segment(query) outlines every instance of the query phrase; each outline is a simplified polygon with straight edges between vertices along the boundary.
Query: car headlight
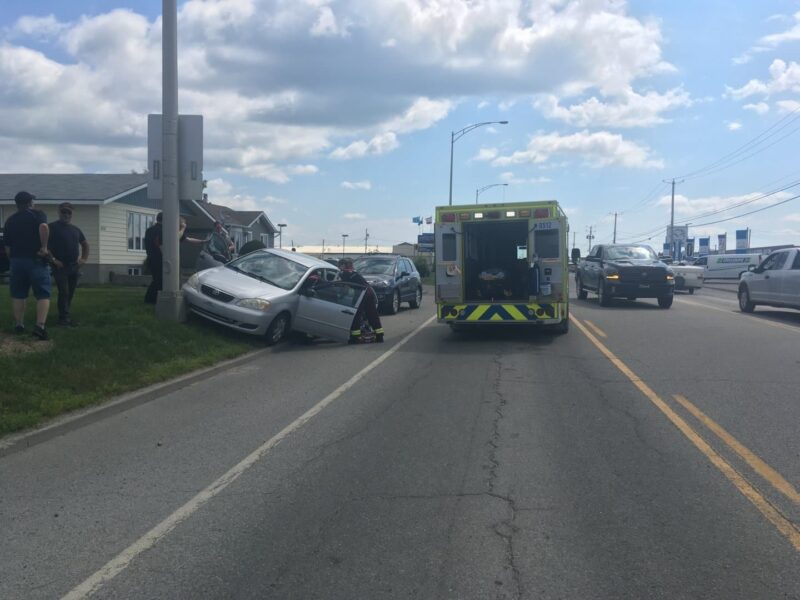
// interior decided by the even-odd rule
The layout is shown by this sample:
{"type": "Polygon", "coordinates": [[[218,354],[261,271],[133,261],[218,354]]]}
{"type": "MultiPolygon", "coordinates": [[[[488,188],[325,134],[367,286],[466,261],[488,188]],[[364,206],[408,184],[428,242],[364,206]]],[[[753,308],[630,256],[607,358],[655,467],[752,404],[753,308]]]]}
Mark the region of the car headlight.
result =
{"type": "Polygon", "coordinates": [[[200,284],[199,283],[199,275],[196,273],[192,275],[191,276],[186,283],[187,286],[192,288],[196,290],[199,289],[200,284]]]}
{"type": "Polygon", "coordinates": [[[669,272],[666,275],[666,280],[669,281],[673,281],[675,277],[673,273],[669,272]]]}
{"type": "Polygon", "coordinates": [[[615,269],[606,269],[605,272],[605,276],[607,280],[619,280],[620,276],[619,272],[615,269]]]}
{"type": "Polygon", "coordinates": [[[240,300],[235,304],[241,307],[258,310],[265,311],[269,309],[271,305],[269,301],[258,298],[248,298],[240,300]]]}

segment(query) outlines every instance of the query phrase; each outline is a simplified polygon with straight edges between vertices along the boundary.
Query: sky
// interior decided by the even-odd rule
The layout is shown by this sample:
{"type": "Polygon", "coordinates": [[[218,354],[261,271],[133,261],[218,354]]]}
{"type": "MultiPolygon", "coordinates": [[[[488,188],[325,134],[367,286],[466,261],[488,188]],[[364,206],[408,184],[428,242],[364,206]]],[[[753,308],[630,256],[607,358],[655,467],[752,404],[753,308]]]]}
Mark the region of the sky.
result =
{"type": "MultiPolygon", "coordinates": [[[[590,226],[597,242],[611,242],[616,211],[618,241],[643,241],[659,247],[670,219],[670,180],[675,179],[675,223],[690,223],[690,238],[726,233],[731,248],[735,229],[751,228],[753,246],[800,243],[800,162],[800,2],[787,0],[674,2],[602,0],[190,0],[178,3],[180,113],[204,115],[204,171],[210,201],[246,210],[263,209],[274,223],[285,223],[284,241],[309,251],[325,242],[329,249],[364,245],[367,230],[369,248],[414,240],[419,230],[411,218],[432,216],[434,207],[448,203],[451,134],[475,123],[509,121],[472,129],[453,144],[453,204],[473,204],[479,187],[481,203],[558,200],[567,212],[576,244],[586,252],[590,226]]],[[[7,173],[126,173],[147,168],[147,114],[161,111],[161,2],[157,0],[3,0],[0,10],[0,171],[7,173]]]]}

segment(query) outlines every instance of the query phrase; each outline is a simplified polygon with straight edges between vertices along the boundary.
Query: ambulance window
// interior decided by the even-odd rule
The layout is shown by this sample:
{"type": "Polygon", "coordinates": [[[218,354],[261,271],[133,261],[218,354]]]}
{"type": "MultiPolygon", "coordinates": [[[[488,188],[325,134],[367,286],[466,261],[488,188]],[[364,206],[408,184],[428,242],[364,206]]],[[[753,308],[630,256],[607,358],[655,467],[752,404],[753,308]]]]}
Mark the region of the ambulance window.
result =
{"type": "Polygon", "coordinates": [[[540,258],[559,258],[559,230],[541,230],[535,232],[534,241],[534,246],[535,254],[540,258]]]}
{"type": "Polygon", "coordinates": [[[442,247],[442,261],[454,261],[457,259],[456,246],[456,236],[454,233],[442,234],[443,249],[442,247]]]}

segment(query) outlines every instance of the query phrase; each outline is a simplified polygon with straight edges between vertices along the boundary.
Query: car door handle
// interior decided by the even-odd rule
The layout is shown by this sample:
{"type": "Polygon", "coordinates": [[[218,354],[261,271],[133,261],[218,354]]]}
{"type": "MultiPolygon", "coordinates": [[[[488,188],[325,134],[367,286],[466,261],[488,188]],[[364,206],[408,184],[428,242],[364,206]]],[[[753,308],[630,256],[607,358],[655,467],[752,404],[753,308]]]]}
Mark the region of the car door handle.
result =
{"type": "Polygon", "coordinates": [[[348,310],[342,310],[341,312],[345,314],[351,315],[355,315],[355,312],[348,310]]]}

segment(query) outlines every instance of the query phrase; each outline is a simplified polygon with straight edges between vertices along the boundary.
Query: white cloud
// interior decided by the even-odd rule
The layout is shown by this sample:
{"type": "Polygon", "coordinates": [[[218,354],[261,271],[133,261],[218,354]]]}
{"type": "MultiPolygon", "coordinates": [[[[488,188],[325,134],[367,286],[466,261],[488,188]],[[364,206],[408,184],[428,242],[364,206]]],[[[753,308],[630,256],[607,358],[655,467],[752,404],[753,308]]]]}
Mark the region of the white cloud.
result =
{"type": "Polygon", "coordinates": [[[399,145],[396,135],[392,132],[386,132],[375,136],[367,142],[362,140],[354,142],[345,147],[336,148],[330,155],[331,158],[339,160],[346,160],[363,157],[369,155],[381,155],[396,149],[399,145]]]}
{"type": "Polygon", "coordinates": [[[769,67],[770,80],[764,81],[757,79],[752,79],[746,84],[739,88],[727,88],[727,93],[735,99],[739,100],[756,95],[767,97],[773,94],[787,91],[800,92],[800,64],[793,61],[788,64],[780,59],[775,59],[769,67]]]}
{"type": "Polygon", "coordinates": [[[68,25],[57,20],[53,13],[44,17],[32,16],[22,16],[16,21],[11,30],[11,36],[15,38],[30,38],[47,39],[56,37],[66,29],[68,25]]]}
{"type": "MultiPolygon", "coordinates": [[[[747,211],[747,207],[755,207],[772,204],[795,195],[789,192],[779,192],[766,197],[760,192],[753,192],[748,194],[729,196],[711,196],[691,198],[681,194],[675,194],[675,212],[687,218],[702,214],[727,208],[744,201],[753,200],[753,202],[738,209],[738,212],[747,211]]],[[[671,203],[671,195],[664,195],[657,202],[657,206],[669,207],[671,203]]],[[[725,218],[727,214],[721,214],[718,218],[725,218]]]]}
{"type": "Polygon", "coordinates": [[[663,161],[652,158],[648,148],[625,139],[620,135],[605,131],[597,132],[582,131],[577,133],[566,135],[555,133],[537,135],[531,138],[526,149],[507,156],[500,156],[491,161],[494,166],[508,166],[516,164],[539,164],[548,162],[553,156],[562,155],[581,158],[589,165],[593,167],[620,166],[632,168],[663,168],[663,161]]]}
{"type": "Polygon", "coordinates": [[[742,128],[742,124],[739,122],[734,121],[732,122],[726,122],[726,126],[729,131],[736,131],[742,128]]]}
{"type": "Polygon", "coordinates": [[[418,99],[399,117],[388,121],[384,126],[385,129],[399,133],[406,133],[418,130],[427,129],[442,119],[445,118],[453,106],[453,102],[449,100],[433,100],[423,97],[418,99]]]}
{"type": "Polygon", "coordinates": [[[784,100],[776,102],[779,112],[782,114],[790,113],[800,109],[800,101],[790,100],[784,100]]]}
{"type": "Polygon", "coordinates": [[[344,219],[352,221],[366,219],[366,215],[365,215],[361,213],[347,213],[343,215],[344,219]]]}
{"type": "Polygon", "coordinates": [[[499,154],[499,150],[496,148],[481,148],[478,153],[472,160],[479,161],[490,161],[496,158],[499,154]]]}
{"type": "Polygon", "coordinates": [[[513,172],[504,172],[499,175],[501,181],[514,185],[538,184],[551,183],[552,179],[543,176],[528,178],[517,177],[513,172]]]}
{"type": "Polygon", "coordinates": [[[545,117],[560,120],[571,125],[582,127],[645,127],[667,122],[662,113],[684,107],[692,106],[690,94],[681,88],[674,88],[663,94],[652,91],[642,95],[629,88],[624,93],[613,98],[613,102],[604,102],[593,96],[583,102],[566,107],[560,104],[557,96],[550,94],[538,96],[534,101],[534,106],[540,110],[545,117]]]}
{"type": "Polygon", "coordinates": [[[800,11],[794,14],[794,25],[788,30],[776,34],[772,34],[765,36],[760,39],[760,43],[773,47],[776,47],[786,42],[796,41],[800,40],[800,11]]]}
{"type": "Polygon", "coordinates": [[[341,26],[330,6],[321,6],[319,10],[316,21],[310,29],[310,33],[314,36],[348,36],[347,26],[341,26]]]}
{"type": "Polygon", "coordinates": [[[750,110],[760,115],[766,114],[769,110],[769,105],[763,102],[752,104],[747,104],[742,107],[746,110],[750,110]]]}
{"type": "Polygon", "coordinates": [[[348,181],[344,181],[340,184],[342,188],[352,190],[370,190],[372,186],[370,181],[366,180],[361,181],[352,182],[348,181]]]}

